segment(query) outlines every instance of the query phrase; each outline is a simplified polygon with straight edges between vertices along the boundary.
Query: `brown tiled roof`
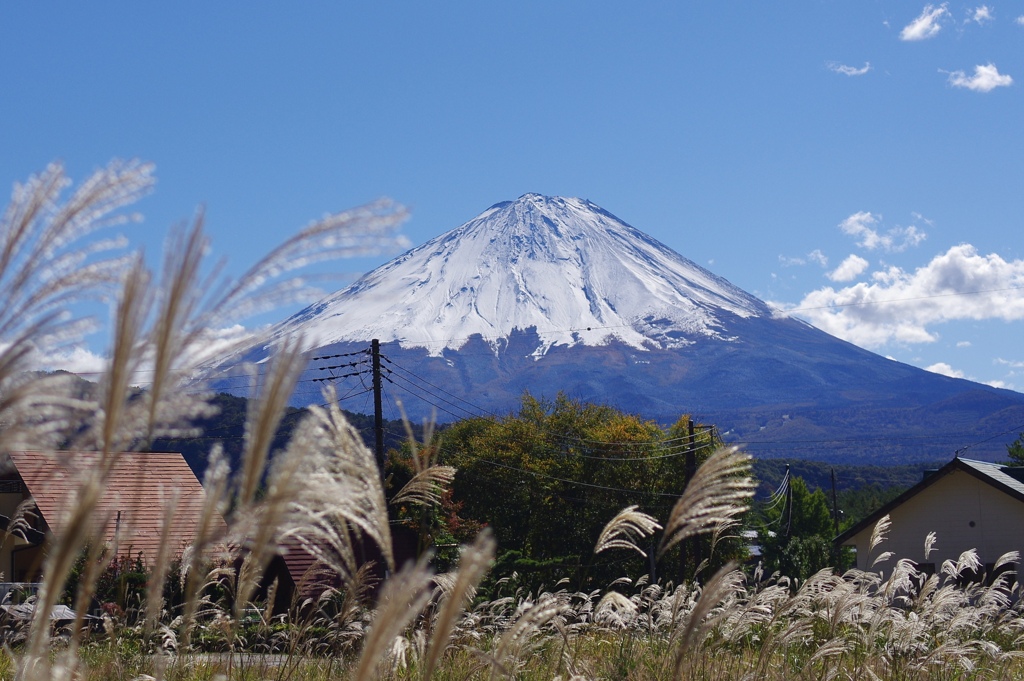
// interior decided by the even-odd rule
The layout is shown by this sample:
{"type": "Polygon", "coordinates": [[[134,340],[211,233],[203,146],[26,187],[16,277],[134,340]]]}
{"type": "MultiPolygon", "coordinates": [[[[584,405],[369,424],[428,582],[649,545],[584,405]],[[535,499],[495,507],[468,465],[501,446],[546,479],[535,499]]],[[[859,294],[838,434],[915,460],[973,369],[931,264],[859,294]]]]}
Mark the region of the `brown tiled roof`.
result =
{"type": "MultiPolygon", "coordinates": [[[[118,554],[134,557],[141,552],[147,564],[158,557],[167,509],[174,495],[178,495],[177,505],[171,518],[168,536],[169,555],[176,556],[192,541],[201,514],[205,496],[201,485],[182,456],[177,453],[118,453],[96,510],[91,519],[93,530],[106,521],[101,537],[111,545],[118,530],[118,554]]],[[[9,455],[51,532],[58,537],[64,532],[67,520],[66,512],[85,476],[99,464],[99,454],[94,452],[49,452],[13,451],[9,455]]],[[[225,522],[217,517],[218,529],[223,530],[225,522]]]]}

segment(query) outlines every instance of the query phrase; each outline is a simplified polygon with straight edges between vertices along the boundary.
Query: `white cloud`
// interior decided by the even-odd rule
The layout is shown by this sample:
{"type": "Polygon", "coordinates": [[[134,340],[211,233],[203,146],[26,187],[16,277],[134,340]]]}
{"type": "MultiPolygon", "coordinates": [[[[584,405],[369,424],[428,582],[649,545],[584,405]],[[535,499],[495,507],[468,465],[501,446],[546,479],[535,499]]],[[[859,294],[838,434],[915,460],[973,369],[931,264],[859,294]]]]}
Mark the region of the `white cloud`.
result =
{"type": "Polygon", "coordinates": [[[991,8],[986,5],[983,5],[976,8],[972,11],[970,20],[976,23],[981,24],[993,21],[994,19],[991,8]]]}
{"type": "Polygon", "coordinates": [[[825,275],[833,281],[842,282],[848,282],[855,279],[869,267],[869,262],[865,259],[855,254],[851,254],[833,271],[825,275]]]}
{"type": "Polygon", "coordinates": [[[999,389],[1007,389],[1011,390],[1015,389],[1013,384],[1000,380],[993,380],[989,381],[984,381],[983,383],[992,387],[999,389]]]}
{"type": "Polygon", "coordinates": [[[969,77],[961,70],[950,72],[948,76],[948,83],[954,87],[968,89],[978,92],[988,92],[998,87],[1005,87],[1011,85],[1013,81],[1012,77],[1006,74],[1000,74],[994,64],[990,63],[986,65],[976,65],[974,75],[969,77]]]}
{"type": "Polygon", "coordinates": [[[106,361],[104,357],[82,347],[65,348],[46,353],[35,348],[30,356],[29,362],[34,370],[51,371],[62,370],[91,377],[101,372],[106,367],[106,361]]]}
{"type": "Polygon", "coordinates": [[[957,348],[968,348],[972,346],[972,343],[969,341],[959,341],[955,344],[957,348]]]}
{"type": "Polygon", "coordinates": [[[890,229],[884,233],[875,228],[880,225],[881,217],[868,212],[862,211],[850,216],[838,225],[844,233],[857,239],[857,245],[868,250],[880,249],[891,252],[900,252],[912,246],[916,246],[926,239],[926,234],[915,226],[902,227],[898,226],[890,229]]]}
{"type": "Polygon", "coordinates": [[[825,267],[828,265],[828,258],[820,249],[816,249],[808,254],[808,259],[819,264],[820,266],[825,267]]]}
{"type": "Polygon", "coordinates": [[[826,287],[809,293],[792,311],[829,333],[864,347],[875,348],[891,343],[913,344],[934,342],[938,337],[934,329],[936,325],[957,320],[1024,320],[1024,260],[1008,261],[996,254],[980,255],[971,244],[960,244],[935,257],[928,263],[912,272],[893,266],[872,274],[872,280],[837,289],[826,287]]]}
{"type": "MultiPolygon", "coordinates": [[[[56,371],[61,370],[80,375],[89,380],[95,380],[107,367],[107,359],[103,356],[95,353],[84,347],[77,346],[48,350],[33,346],[28,357],[28,365],[30,369],[40,371],[56,371]]],[[[207,330],[202,338],[193,346],[187,349],[181,364],[188,366],[201,366],[219,361],[249,344],[256,334],[239,324],[231,327],[207,330]]],[[[144,359],[131,380],[132,385],[145,386],[151,381],[152,363],[144,359]]]]}
{"type": "Polygon", "coordinates": [[[1024,369],[1024,361],[1018,361],[1008,360],[1001,358],[995,358],[994,363],[1010,367],[1014,369],[1024,369]]]}
{"type": "Polygon", "coordinates": [[[900,34],[900,39],[906,41],[918,41],[934,37],[941,29],[941,20],[949,15],[946,3],[936,7],[930,4],[925,6],[921,14],[909,24],[903,28],[900,34]]]}
{"type": "Polygon", "coordinates": [[[838,63],[839,62],[827,62],[826,67],[833,72],[848,76],[859,76],[864,75],[871,70],[870,62],[865,62],[864,66],[859,68],[838,63]]]}
{"type": "Polygon", "coordinates": [[[926,367],[925,370],[951,377],[956,378],[964,378],[964,372],[955,369],[945,362],[939,362],[926,367]]]}
{"type": "Polygon", "coordinates": [[[1024,15],[1023,15],[1016,17],[1015,22],[1019,25],[1024,26],[1024,15]]]}

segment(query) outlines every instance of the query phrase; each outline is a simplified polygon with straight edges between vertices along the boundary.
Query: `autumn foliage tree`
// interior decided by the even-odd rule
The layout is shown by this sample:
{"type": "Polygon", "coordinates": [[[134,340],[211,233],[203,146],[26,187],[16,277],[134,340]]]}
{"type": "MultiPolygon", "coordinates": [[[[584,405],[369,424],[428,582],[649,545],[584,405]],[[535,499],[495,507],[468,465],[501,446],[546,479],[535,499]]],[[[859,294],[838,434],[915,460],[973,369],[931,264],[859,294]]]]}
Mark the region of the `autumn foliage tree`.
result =
{"type": "MultiPolygon", "coordinates": [[[[710,429],[694,428],[692,439],[686,415],[666,431],[654,423],[606,406],[583,403],[561,395],[549,402],[524,394],[519,412],[500,419],[477,418],[460,421],[440,434],[440,461],[459,470],[453,483],[454,501],[462,505],[460,514],[491,526],[501,551],[495,573],[499,576],[515,571],[543,582],[547,576],[568,576],[575,587],[602,586],[625,573],[635,577],[651,572],[652,565],[637,554],[593,556],[594,545],[605,523],[621,509],[634,504],[655,517],[665,518],[687,483],[686,453],[694,450],[699,465],[719,443],[710,429]]],[[[673,580],[691,577],[695,565],[679,567],[679,550],[665,558],[657,576],[673,580]]]]}

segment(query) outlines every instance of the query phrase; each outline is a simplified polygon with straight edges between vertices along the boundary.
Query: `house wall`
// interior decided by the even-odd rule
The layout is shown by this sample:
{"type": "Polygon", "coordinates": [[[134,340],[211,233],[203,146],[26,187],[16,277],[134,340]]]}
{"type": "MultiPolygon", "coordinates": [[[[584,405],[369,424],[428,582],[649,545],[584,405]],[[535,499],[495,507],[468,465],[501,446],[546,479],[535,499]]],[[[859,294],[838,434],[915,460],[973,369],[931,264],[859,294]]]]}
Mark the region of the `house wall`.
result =
{"type": "Polygon", "coordinates": [[[929,532],[935,531],[937,540],[926,563],[934,563],[937,571],[946,559],[956,560],[964,550],[976,549],[982,563],[993,563],[1003,554],[1012,550],[1024,552],[1024,503],[963,471],[952,471],[890,512],[891,527],[887,539],[869,556],[868,547],[873,527],[869,527],[851,538],[857,550],[857,568],[868,569],[871,561],[882,552],[893,551],[896,556],[876,567],[887,574],[898,558],[908,558],[919,563],[925,562],[924,541],[929,532]]]}

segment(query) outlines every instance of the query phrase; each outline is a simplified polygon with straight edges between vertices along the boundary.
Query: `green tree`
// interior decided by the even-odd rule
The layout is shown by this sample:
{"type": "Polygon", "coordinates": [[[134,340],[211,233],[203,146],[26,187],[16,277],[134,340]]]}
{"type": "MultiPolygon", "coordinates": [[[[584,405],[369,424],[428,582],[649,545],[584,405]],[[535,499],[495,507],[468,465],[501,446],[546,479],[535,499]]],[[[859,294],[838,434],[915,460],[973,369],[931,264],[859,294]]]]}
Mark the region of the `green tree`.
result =
{"type": "Polygon", "coordinates": [[[1006,445],[1008,456],[1008,464],[1014,466],[1024,466],[1024,433],[1020,433],[1014,442],[1006,445]]]}
{"type": "Polygon", "coordinates": [[[786,576],[802,580],[833,563],[832,539],[834,534],[834,523],[825,494],[819,489],[811,492],[801,477],[791,477],[784,498],[763,513],[759,534],[764,568],[767,574],[778,572],[786,576]]]}
{"type": "MultiPolygon", "coordinates": [[[[644,512],[665,520],[687,481],[686,452],[695,448],[699,465],[718,443],[712,431],[695,427],[691,442],[689,417],[683,417],[665,432],[654,423],[606,406],[582,403],[560,394],[554,401],[540,401],[526,393],[518,413],[497,420],[478,418],[461,421],[446,429],[440,436],[441,463],[455,467],[454,500],[461,505],[461,515],[492,527],[501,553],[493,575],[534,572],[535,584],[557,573],[570,577],[574,588],[602,587],[622,575],[637,577],[650,571],[650,563],[632,552],[610,552],[593,556],[594,545],[605,523],[624,507],[635,504],[644,512]]],[[[665,558],[657,576],[674,580],[692,577],[692,563],[679,570],[679,549],[665,558]]],[[[710,546],[699,556],[710,558],[710,546]]]]}

